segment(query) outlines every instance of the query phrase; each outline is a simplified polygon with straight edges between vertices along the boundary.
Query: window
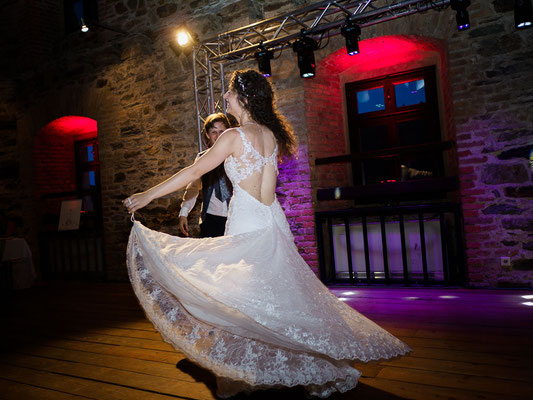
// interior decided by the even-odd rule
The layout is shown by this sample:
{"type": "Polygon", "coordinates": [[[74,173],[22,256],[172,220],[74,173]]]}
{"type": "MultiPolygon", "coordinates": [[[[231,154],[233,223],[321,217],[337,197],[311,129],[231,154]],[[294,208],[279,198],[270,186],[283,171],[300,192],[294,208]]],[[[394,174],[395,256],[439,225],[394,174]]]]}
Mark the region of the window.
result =
{"type": "Polygon", "coordinates": [[[89,139],[75,142],[76,156],[77,184],[78,191],[82,199],[82,210],[85,219],[93,219],[97,222],[97,216],[100,210],[100,180],[99,171],[98,148],[98,144],[96,139],[89,139]]]}
{"type": "Polygon", "coordinates": [[[369,80],[347,83],[345,87],[346,92],[350,139],[350,150],[353,157],[352,168],[354,185],[362,185],[394,182],[443,176],[443,158],[441,150],[433,150],[427,145],[441,141],[440,129],[434,67],[430,67],[369,80]]]}

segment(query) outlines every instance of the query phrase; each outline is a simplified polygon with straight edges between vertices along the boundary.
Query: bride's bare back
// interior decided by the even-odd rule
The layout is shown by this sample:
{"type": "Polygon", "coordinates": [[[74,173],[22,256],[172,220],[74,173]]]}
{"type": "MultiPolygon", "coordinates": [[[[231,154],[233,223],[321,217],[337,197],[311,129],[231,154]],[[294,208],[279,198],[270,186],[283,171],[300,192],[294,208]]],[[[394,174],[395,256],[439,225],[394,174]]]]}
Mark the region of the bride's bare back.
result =
{"type": "Polygon", "coordinates": [[[273,133],[267,128],[256,123],[252,123],[236,129],[241,137],[241,139],[229,159],[235,169],[238,173],[238,180],[237,184],[244,190],[257,200],[268,206],[272,204],[275,199],[275,192],[278,172],[277,165],[278,147],[273,133]]]}

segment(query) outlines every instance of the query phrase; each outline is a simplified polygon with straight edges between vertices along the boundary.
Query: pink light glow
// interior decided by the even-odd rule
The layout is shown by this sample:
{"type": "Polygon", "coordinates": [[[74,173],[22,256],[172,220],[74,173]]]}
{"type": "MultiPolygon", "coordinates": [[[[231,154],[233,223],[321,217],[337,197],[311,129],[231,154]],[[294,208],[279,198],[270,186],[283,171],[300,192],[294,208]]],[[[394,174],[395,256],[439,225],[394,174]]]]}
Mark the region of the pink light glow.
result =
{"type": "Polygon", "coordinates": [[[46,125],[42,130],[44,134],[62,135],[66,135],[80,137],[95,137],[97,134],[97,121],[90,118],[77,116],[64,116],[53,121],[46,125]]]}
{"type": "Polygon", "coordinates": [[[346,53],[346,48],[342,48],[328,56],[319,63],[319,67],[324,67],[331,73],[346,71],[357,65],[357,72],[373,71],[386,68],[405,63],[410,63],[424,58],[427,53],[439,52],[440,47],[437,41],[434,43],[427,38],[419,38],[415,36],[392,35],[368,39],[359,42],[360,51],[358,55],[351,56],[346,53]]]}

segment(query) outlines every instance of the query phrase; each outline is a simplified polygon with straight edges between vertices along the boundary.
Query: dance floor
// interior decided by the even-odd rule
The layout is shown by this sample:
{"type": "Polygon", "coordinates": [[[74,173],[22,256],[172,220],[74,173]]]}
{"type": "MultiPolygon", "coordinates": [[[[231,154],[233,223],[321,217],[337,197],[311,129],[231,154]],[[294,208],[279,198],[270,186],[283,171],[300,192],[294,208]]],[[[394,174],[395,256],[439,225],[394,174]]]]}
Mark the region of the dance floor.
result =
{"type": "MultiPolygon", "coordinates": [[[[111,400],[214,399],[214,378],[210,373],[195,366],[164,342],[144,316],[128,284],[118,283],[62,283],[56,282],[20,291],[3,298],[1,320],[0,399],[32,400],[93,399],[111,400]]],[[[533,291],[513,290],[402,288],[369,287],[337,288],[331,290],[340,298],[409,344],[414,351],[409,355],[393,360],[356,365],[363,373],[358,387],[347,393],[335,395],[329,399],[506,399],[533,399],[533,291]]],[[[243,399],[303,399],[302,391],[288,390],[257,392],[243,399]]]]}

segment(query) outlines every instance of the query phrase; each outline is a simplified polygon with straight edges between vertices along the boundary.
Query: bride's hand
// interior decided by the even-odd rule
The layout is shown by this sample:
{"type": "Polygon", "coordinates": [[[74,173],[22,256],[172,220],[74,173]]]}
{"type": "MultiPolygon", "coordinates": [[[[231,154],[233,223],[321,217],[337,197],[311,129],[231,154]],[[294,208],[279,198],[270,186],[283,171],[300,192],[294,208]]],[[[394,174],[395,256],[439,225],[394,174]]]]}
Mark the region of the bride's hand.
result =
{"type": "Polygon", "coordinates": [[[136,211],[150,203],[152,199],[148,192],[144,192],[140,193],[136,193],[123,200],[123,205],[127,208],[129,213],[132,213],[136,211]]]}

